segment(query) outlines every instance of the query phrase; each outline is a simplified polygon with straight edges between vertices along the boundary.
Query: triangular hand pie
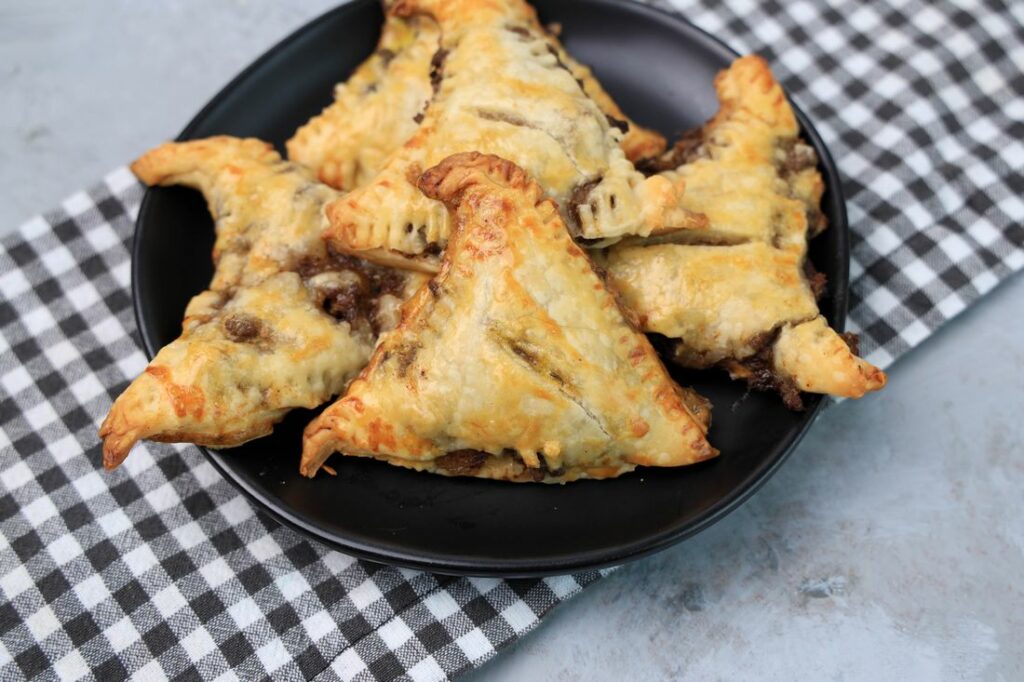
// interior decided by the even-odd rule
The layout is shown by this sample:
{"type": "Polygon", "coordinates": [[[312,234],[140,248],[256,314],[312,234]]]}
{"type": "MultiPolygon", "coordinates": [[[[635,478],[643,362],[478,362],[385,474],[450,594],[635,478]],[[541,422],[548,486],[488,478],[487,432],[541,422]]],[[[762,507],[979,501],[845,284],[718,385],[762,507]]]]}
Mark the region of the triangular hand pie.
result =
{"type": "Polygon", "coordinates": [[[351,190],[367,183],[376,175],[388,157],[416,132],[423,111],[433,92],[430,75],[431,59],[438,50],[440,33],[435,22],[427,16],[401,17],[387,16],[376,51],[356,69],[347,81],[336,86],[334,102],[299,129],[287,143],[288,158],[314,170],[322,182],[341,190],[351,190]]]}
{"type": "Polygon", "coordinates": [[[717,454],[705,439],[705,426],[687,407],[688,398],[668,375],[646,338],[631,326],[582,250],[571,240],[555,204],[519,167],[496,157],[472,153],[453,156],[424,174],[418,184],[427,195],[452,208],[454,229],[438,275],[405,305],[399,327],[383,337],[368,366],[339,399],[307,427],[300,472],[312,477],[332,452],[371,457],[418,470],[518,481],[537,480],[555,482],[616,476],[640,466],[678,466],[704,460],[717,454]]]}
{"type": "Polygon", "coordinates": [[[682,364],[693,367],[722,366],[757,387],[778,389],[789,406],[800,408],[799,390],[857,398],[886,384],[885,373],[856,356],[847,340],[829,328],[817,310],[816,295],[824,286],[824,276],[813,272],[806,260],[806,240],[826,227],[819,205],[823,187],[814,150],[800,140],[797,122],[782,90],[760,57],[741,57],[714,81],[722,105],[718,114],[699,130],[686,136],[655,165],[677,166],[663,175],[684,180],[687,189],[682,205],[708,216],[709,227],[694,237],[698,244],[617,245],[608,250],[605,265],[625,304],[636,313],[644,330],[680,340],[675,355],[682,364]]]}
{"type": "Polygon", "coordinates": [[[291,407],[315,407],[338,393],[369,358],[377,332],[396,323],[396,309],[419,278],[383,269],[350,257],[329,255],[320,237],[322,204],[338,193],[312,180],[305,169],[282,161],[270,146],[258,140],[222,137],[164,145],[143,156],[131,167],[138,177],[149,185],[183,184],[203,191],[216,222],[215,272],[210,289],[194,297],[187,307],[181,336],[164,348],[115,402],[101,429],[105,467],[118,466],[139,439],[231,447],[268,433],[291,407]]]}
{"type": "MultiPolygon", "coordinates": [[[[341,190],[351,190],[365,185],[375,176],[389,156],[414,134],[422,121],[426,106],[433,94],[432,61],[440,48],[440,30],[429,16],[417,15],[406,18],[388,14],[377,49],[347,80],[336,87],[334,102],[298,130],[286,144],[289,158],[316,171],[322,182],[341,190]]],[[[620,145],[628,159],[635,162],[655,157],[665,150],[665,141],[662,136],[631,121],[602,87],[589,68],[575,61],[565,50],[554,35],[548,34],[549,42],[586,92],[609,118],[611,124],[625,129],[620,145]]]]}
{"type": "Polygon", "coordinates": [[[665,176],[644,177],[625,156],[619,145],[623,133],[590,97],[539,24],[532,9],[520,0],[503,0],[487,3],[465,0],[411,0],[395,3],[389,11],[399,16],[431,15],[441,28],[441,48],[432,61],[437,89],[417,133],[395,152],[372,181],[327,206],[331,226],[326,236],[335,248],[387,264],[434,272],[451,227],[446,207],[420,193],[414,184],[422,171],[454,153],[473,151],[495,154],[521,165],[559,205],[576,238],[608,244],[630,234],[643,236],[702,228],[706,220],[681,206],[682,184],[665,176]]]}

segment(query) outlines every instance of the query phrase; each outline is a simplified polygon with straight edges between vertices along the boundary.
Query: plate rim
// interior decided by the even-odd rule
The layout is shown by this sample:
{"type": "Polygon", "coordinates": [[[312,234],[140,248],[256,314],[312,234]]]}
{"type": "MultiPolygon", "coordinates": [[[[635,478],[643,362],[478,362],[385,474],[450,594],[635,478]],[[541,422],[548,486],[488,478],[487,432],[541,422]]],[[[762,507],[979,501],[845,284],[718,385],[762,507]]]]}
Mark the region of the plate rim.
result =
{"type": "MultiPolygon", "coordinates": [[[[293,514],[277,500],[270,500],[225,464],[225,452],[194,444],[221,475],[261,510],[280,523],[325,546],[367,561],[444,574],[489,577],[542,577],[615,566],[658,552],[704,531],[741,506],[771,478],[797,447],[829,401],[827,396],[812,395],[804,423],[778,447],[776,456],[764,461],[728,493],[720,498],[690,524],[649,535],[633,542],[575,553],[543,562],[445,555],[442,560],[420,552],[405,552],[379,545],[350,540],[344,541],[293,514]]],[[[794,99],[786,92],[803,134],[817,151],[832,214],[839,218],[827,228],[836,234],[839,256],[835,265],[837,276],[832,279],[835,317],[829,324],[842,333],[848,316],[850,251],[848,215],[839,170],[816,128],[794,99]]],[[[192,118],[174,140],[189,140],[206,117],[246,79],[320,22],[336,15],[353,13],[366,5],[376,4],[377,0],[352,0],[326,11],[295,29],[250,63],[218,91],[192,118]]],[[[160,349],[143,321],[142,301],[138,291],[140,255],[147,215],[151,208],[153,188],[146,188],[135,223],[131,253],[131,295],[136,328],[149,361],[160,349]]],[[[650,5],[612,0],[582,0],[588,3],[628,9],[662,23],[668,22],[681,32],[692,33],[707,41],[725,56],[735,58],[742,55],[721,39],[676,13],[650,5]]]]}

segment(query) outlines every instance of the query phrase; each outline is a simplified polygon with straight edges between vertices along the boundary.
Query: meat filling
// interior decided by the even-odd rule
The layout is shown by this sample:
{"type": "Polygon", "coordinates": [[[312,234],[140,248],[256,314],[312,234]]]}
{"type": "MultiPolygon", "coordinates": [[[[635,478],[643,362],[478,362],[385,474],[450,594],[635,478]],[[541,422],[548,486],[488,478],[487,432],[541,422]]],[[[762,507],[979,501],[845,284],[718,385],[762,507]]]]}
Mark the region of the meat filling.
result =
{"type": "Polygon", "coordinates": [[[592,190],[601,182],[601,177],[578,185],[573,190],[567,203],[567,210],[577,237],[581,231],[582,225],[580,215],[580,207],[589,203],[592,190]]]}
{"type": "Polygon", "coordinates": [[[853,355],[860,356],[859,349],[859,338],[857,334],[850,332],[845,332],[840,334],[840,336],[853,355]]]}
{"type": "Polygon", "coordinates": [[[786,407],[794,411],[803,411],[805,408],[800,390],[790,378],[778,375],[774,368],[774,345],[780,331],[776,329],[769,332],[763,332],[752,340],[751,345],[759,349],[754,354],[741,360],[731,360],[723,362],[722,366],[735,378],[743,378],[750,390],[773,391],[778,393],[786,407]]]}
{"type": "Polygon", "coordinates": [[[439,468],[450,474],[455,475],[471,476],[478,472],[489,456],[487,453],[478,450],[468,449],[463,449],[450,452],[433,460],[434,464],[439,468]]]}
{"type": "Polygon", "coordinates": [[[827,291],[827,276],[816,269],[810,259],[805,259],[803,268],[805,277],[816,301],[820,301],[827,291]]]}
{"type": "Polygon", "coordinates": [[[317,303],[326,313],[339,320],[350,323],[353,327],[367,326],[375,336],[381,331],[381,321],[378,317],[379,300],[385,296],[401,297],[405,284],[405,276],[398,271],[375,265],[350,255],[330,251],[326,257],[306,257],[298,263],[296,270],[317,297],[317,303]]]}
{"type": "Polygon", "coordinates": [[[705,139],[704,128],[698,128],[687,132],[676,142],[670,150],[661,156],[640,161],[637,165],[637,169],[649,176],[658,173],[675,169],[682,165],[694,162],[699,159],[710,158],[710,151],[704,143],[705,139]]]}
{"type": "Polygon", "coordinates": [[[778,145],[783,153],[783,157],[776,165],[779,175],[784,178],[814,168],[818,165],[818,159],[814,148],[798,140],[787,140],[778,145]]]}
{"type": "Polygon", "coordinates": [[[500,455],[493,455],[476,449],[461,449],[452,451],[433,460],[434,465],[449,475],[462,476],[472,476],[478,473],[488,459],[493,457],[508,458],[520,464],[524,471],[523,475],[536,482],[540,482],[549,477],[558,477],[565,474],[565,468],[561,466],[552,470],[543,454],[538,456],[540,467],[529,467],[515,450],[505,448],[500,455]]]}

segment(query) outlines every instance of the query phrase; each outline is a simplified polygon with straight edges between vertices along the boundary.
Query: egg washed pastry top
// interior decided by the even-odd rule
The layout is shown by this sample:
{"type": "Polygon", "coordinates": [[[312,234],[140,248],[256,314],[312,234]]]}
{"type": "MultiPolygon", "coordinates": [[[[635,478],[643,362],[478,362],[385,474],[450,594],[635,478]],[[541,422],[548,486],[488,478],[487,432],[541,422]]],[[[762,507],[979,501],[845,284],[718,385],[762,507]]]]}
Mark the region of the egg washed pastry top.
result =
{"type": "Polygon", "coordinates": [[[321,181],[337,189],[350,190],[365,184],[374,177],[390,154],[414,134],[419,124],[421,113],[432,94],[430,75],[431,61],[439,46],[440,33],[436,23],[426,15],[406,18],[387,16],[376,51],[356,69],[347,81],[336,86],[333,103],[299,129],[287,143],[289,159],[316,171],[321,181]]]}
{"type": "MultiPolygon", "coordinates": [[[[336,86],[334,102],[298,130],[286,144],[289,158],[316,171],[321,181],[338,189],[349,190],[365,185],[376,175],[389,155],[413,135],[422,121],[427,104],[433,95],[432,62],[439,50],[440,32],[434,20],[424,14],[407,18],[387,15],[377,50],[346,81],[336,86]]],[[[609,119],[609,123],[625,131],[619,145],[632,162],[655,157],[664,151],[666,141],[659,133],[641,127],[629,120],[596,79],[589,68],[571,59],[554,35],[546,36],[561,60],[609,119]]]]}
{"type": "Polygon", "coordinates": [[[714,80],[722,108],[706,125],[685,137],[649,168],[686,183],[683,205],[708,216],[709,227],[691,240],[694,244],[621,245],[610,248],[605,265],[625,304],[637,314],[644,329],[680,340],[675,355],[684,366],[703,367],[719,364],[757,388],[776,388],[790,407],[800,409],[799,390],[856,398],[885,385],[885,373],[856,356],[851,337],[836,334],[819,314],[816,299],[826,285],[806,260],[807,239],[826,227],[819,207],[823,186],[814,150],[799,139],[799,126],[784,94],[762,58],[751,56],[740,58],[714,80]]]}
{"type": "Polygon", "coordinates": [[[647,339],[629,323],[582,250],[571,239],[555,205],[521,168],[494,156],[467,153],[454,156],[424,174],[418,184],[426,194],[451,206],[455,229],[439,274],[404,306],[400,326],[383,338],[367,366],[345,394],[306,428],[301,473],[312,477],[332,452],[377,458],[396,465],[438,473],[520,481],[566,482],[580,478],[609,478],[641,466],[678,466],[704,460],[717,454],[705,439],[706,426],[689,411],[685,395],[669,377],[647,339]]]}
{"type": "Polygon", "coordinates": [[[560,205],[574,235],[583,239],[612,242],[626,235],[646,235],[703,227],[705,220],[679,205],[682,187],[667,176],[643,177],[618,147],[623,134],[585,92],[539,25],[532,9],[520,0],[412,0],[395,3],[389,11],[399,16],[431,15],[441,28],[441,49],[433,60],[437,90],[415,135],[391,156],[377,176],[368,184],[327,205],[331,226],[325,237],[339,250],[359,254],[376,262],[435,272],[450,229],[449,215],[442,204],[421,195],[414,183],[424,169],[457,152],[476,151],[495,154],[521,165],[560,205]]]}
{"type": "Polygon", "coordinates": [[[269,145],[258,140],[220,137],[205,140],[166,144],[142,156],[131,168],[147,185],[183,184],[203,191],[216,222],[215,273],[209,289],[193,298],[186,309],[181,336],[163,349],[115,402],[101,428],[105,467],[117,467],[139,439],[231,447],[268,433],[291,407],[316,407],[338,393],[369,358],[377,332],[395,325],[399,304],[421,278],[388,271],[347,256],[331,256],[320,238],[322,205],[338,193],[312,180],[305,169],[283,161],[269,145]]]}

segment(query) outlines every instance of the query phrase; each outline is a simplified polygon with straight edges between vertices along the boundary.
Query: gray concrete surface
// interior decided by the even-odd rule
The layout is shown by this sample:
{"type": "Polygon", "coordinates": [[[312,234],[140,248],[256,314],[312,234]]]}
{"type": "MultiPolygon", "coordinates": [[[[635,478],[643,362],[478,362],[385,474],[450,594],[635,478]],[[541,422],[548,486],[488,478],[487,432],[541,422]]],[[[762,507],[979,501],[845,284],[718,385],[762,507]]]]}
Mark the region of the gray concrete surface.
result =
{"type": "Polygon", "coordinates": [[[171,0],[138,2],[131,0],[0,0],[0,155],[0,235],[42,210],[48,210],[69,194],[91,184],[114,167],[126,163],[157,143],[175,137],[198,110],[229,80],[273,44],[310,19],[340,3],[336,0],[305,0],[301,3],[264,0],[171,0]]]}
{"type": "MultiPolygon", "coordinates": [[[[1024,451],[1024,278],[1016,277],[894,366],[886,392],[828,410],[782,470],[741,509],[692,541],[626,567],[556,611],[532,634],[466,680],[766,679],[863,680],[894,679],[1024,680],[1024,451]]],[[[286,4],[264,0],[133,2],[129,0],[6,2],[0,2],[0,233],[48,207],[163,139],[173,136],[232,75],[290,30],[334,4],[333,0],[286,4]]]]}

